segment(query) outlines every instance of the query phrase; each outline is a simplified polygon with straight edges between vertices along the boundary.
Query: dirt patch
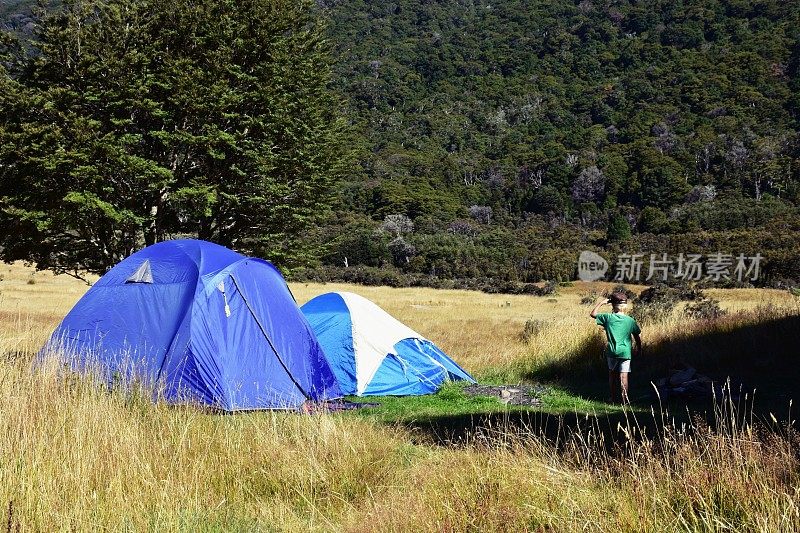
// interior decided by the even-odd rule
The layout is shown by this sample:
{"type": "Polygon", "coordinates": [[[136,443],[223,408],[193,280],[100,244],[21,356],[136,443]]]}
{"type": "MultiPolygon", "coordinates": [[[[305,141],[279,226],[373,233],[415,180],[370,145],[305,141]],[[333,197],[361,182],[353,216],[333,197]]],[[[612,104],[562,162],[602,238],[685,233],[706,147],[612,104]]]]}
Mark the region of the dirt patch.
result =
{"type": "Polygon", "coordinates": [[[492,385],[472,384],[463,389],[464,393],[469,396],[493,396],[498,398],[504,404],[530,407],[535,406],[539,406],[543,403],[541,399],[547,388],[539,384],[534,385],[523,384],[511,385],[492,385]]]}

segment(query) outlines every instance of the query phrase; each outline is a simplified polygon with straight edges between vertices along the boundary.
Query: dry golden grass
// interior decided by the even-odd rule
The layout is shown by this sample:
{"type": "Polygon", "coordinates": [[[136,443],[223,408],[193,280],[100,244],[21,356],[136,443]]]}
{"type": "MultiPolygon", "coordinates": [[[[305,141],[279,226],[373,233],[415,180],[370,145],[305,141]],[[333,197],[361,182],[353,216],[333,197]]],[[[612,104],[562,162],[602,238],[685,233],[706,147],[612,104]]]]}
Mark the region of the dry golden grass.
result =
{"type": "MultiPolygon", "coordinates": [[[[571,287],[562,287],[553,297],[534,297],[522,295],[495,295],[469,291],[410,288],[365,287],[342,284],[291,283],[290,287],[300,305],[321,293],[333,291],[356,292],[374,301],[388,312],[438,344],[467,369],[478,374],[486,368],[507,365],[526,355],[537,356],[546,352],[566,353],[572,345],[598,329],[587,318],[589,307],[578,304],[582,295],[592,291],[600,292],[611,288],[614,284],[577,282],[571,287]],[[543,320],[549,325],[544,337],[532,347],[520,338],[527,320],[543,320]]],[[[41,345],[49,332],[89,287],[84,283],[67,276],[55,276],[18,264],[0,266],[0,325],[15,324],[12,330],[19,331],[15,339],[4,339],[4,342],[20,342],[20,350],[32,350],[41,345]]],[[[720,300],[723,308],[733,311],[750,310],[769,304],[781,307],[797,306],[797,299],[785,291],[757,289],[708,290],[707,293],[720,300]]],[[[655,335],[669,333],[676,323],[668,321],[647,332],[655,335]]],[[[4,351],[16,348],[3,346],[4,351]]],[[[630,286],[635,291],[643,287],[630,286]]]]}
{"type": "MultiPolygon", "coordinates": [[[[32,373],[27,363],[58,321],[87,289],[81,282],[15,265],[0,269],[0,503],[2,525],[13,531],[179,530],[398,531],[656,531],[695,530],[787,531],[800,529],[798,506],[800,479],[796,439],[772,434],[758,436],[731,423],[716,434],[698,426],[692,435],[673,432],[659,439],[638,441],[612,455],[585,434],[558,451],[540,436],[519,437],[499,431],[496,441],[481,440],[455,449],[422,444],[406,430],[351,416],[261,413],[221,416],[189,408],[152,404],[147,398],[107,391],[101,386],[49,369],[32,373]]],[[[562,288],[554,299],[448,291],[295,284],[291,286],[300,303],[329,290],[349,290],[366,296],[437,343],[473,372],[573,351],[596,333],[579,296],[600,284],[562,288]],[[519,339],[526,319],[546,320],[553,325],[529,344],[519,339]]],[[[723,306],[742,311],[764,305],[797,306],[791,296],[780,291],[715,291],[723,306]]],[[[673,322],[650,326],[648,342],[677,333],[673,322]]]]}
{"type": "Polygon", "coordinates": [[[0,499],[12,511],[6,522],[32,530],[144,530],[253,529],[258,525],[281,525],[288,529],[330,528],[359,501],[393,481],[401,460],[399,441],[394,430],[384,428],[379,432],[368,423],[331,416],[297,416],[275,413],[257,413],[244,416],[221,416],[202,413],[195,409],[153,405],[145,398],[126,398],[73,379],[60,379],[55,372],[31,374],[23,370],[10,370],[6,364],[0,398],[0,499]]]}
{"type": "Polygon", "coordinates": [[[503,447],[445,450],[420,463],[410,472],[411,487],[395,488],[369,509],[366,521],[358,514],[353,531],[735,531],[796,531],[800,526],[797,454],[785,440],[766,444],[739,433],[722,437],[706,434],[693,438],[669,438],[665,450],[656,451],[648,444],[638,444],[617,458],[607,455],[587,456],[585,445],[558,454],[541,441],[511,442],[503,447]]]}
{"type": "MultiPolygon", "coordinates": [[[[408,288],[365,287],[342,284],[291,284],[291,288],[301,305],[320,293],[334,291],[356,292],[372,300],[390,313],[439,345],[467,369],[478,374],[486,368],[507,365],[532,352],[534,358],[545,352],[567,352],[571,346],[598,329],[587,317],[590,307],[580,305],[581,296],[592,291],[601,292],[612,288],[615,284],[577,282],[571,287],[561,287],[553,297],[534,297],[522,295],[495,295],[469,291],[408,288]],[[523,341],[520,336],[527,320],[545,320],[550,326],[534,347],[523,341]]],[[[796,299],[786,291],[755,289],[730,289],[726,290],[709,290],[708,294],[721,301],[721,307],[733,311],[751,310],[769,304],[781,307],[797,305],[796,299]]],[[[676,324],[674,323],[659,324],[654,332],[667,333],[676,324]]],[[[644,288],[631,285],[630,288],[637,291],[644,288]]]]}

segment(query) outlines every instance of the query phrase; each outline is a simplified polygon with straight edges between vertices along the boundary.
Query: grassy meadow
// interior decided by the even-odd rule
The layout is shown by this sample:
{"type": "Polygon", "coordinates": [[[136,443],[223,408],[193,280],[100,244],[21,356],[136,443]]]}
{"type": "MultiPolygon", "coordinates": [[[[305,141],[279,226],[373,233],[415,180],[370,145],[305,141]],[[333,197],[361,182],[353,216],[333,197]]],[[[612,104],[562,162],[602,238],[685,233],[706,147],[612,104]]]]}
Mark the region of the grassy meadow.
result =
{"type": "Polygon", "coordinates": [[[90,381],[46,370],[30,372],[30,359],[59,320],[88,288],[80,282],[18,265],[0,265],[0,518],[8,531],[92,530],[237,531],[787,531],[800,529],[800,440],[790,424],[792,399],[797,399],[800,303],[787,291],[740,289],[707,291],[730,313],[716,320],[687,320],[678,312],[656,323],[642,324],[645,353],[632,372],[634,407],[627,411],[605,403],[607,382],[601,356],[603,340],[580,301],[584,294],[610,285],[577,283],[550,297],[491,295],[476,292],[309,284],[290,285],[299,303],[328,290],[347,290],[364,294],[440,346],[482,382],[496,383],[541,382],[550,387],[541,410],[510,409],[492,398],[466,399],[459,387],[449,386],[429,399],[381,400],[382,407],[335,414],[301,415],[265,412],[219,415],[192,408],[153,404],[145,397],[108,391],[90,381]],[[735,400],[693,405],[653,402],[649,383],[682,361],[719,380],[729,376],[748,393],[735,400]],[[450,442],[441,436],[457,430],[461,439],[450,442]],[[528,321],[539,325],[523,336],[528,321]]]}

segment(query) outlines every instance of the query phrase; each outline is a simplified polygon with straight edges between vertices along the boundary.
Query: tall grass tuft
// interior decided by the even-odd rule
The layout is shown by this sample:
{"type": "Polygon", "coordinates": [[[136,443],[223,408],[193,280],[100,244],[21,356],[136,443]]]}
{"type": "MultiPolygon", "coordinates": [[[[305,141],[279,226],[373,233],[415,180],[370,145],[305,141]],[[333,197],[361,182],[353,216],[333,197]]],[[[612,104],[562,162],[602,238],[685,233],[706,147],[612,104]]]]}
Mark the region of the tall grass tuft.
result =
{"type": "Polygon", "coordinates": [[[646,437],[632,416],[621,431],[632,438],[611,448],[597,425],[572,434],[560,449],[538,434],[496,434],[493,441],[480,440],[461,450],[445,450],[410,471],[412,491],[399,486],[371,505],[366,518],[359,514],[349,523],[351,531],[400,531],[423,530],[452,531],[515,531],[519,530],[594,531],[796,531],[800,526],[800,463],[797,432],[786,428],[782,431],[743,424],[731,400],[717,412],[716,431],[701,421],[682,427],[667,426],[655,436],[646,437]]]}

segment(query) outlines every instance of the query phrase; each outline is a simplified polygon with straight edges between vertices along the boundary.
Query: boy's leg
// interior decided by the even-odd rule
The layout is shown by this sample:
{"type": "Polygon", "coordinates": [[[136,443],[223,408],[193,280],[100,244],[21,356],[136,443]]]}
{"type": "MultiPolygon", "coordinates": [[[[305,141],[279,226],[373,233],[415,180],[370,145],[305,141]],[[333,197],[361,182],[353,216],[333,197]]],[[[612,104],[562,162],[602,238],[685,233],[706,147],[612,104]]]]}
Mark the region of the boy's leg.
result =
{"type": "Polygon", "coordinates": [[[630,402],[628,394],[629,372],[620,372],[618,384],[619,384],[621,400],[623,404],[629,404],[630,402]]]}
{"type": "Polygon", "coordinates": [[[620,396],[620,373],[613,370],[609,370],[609,381],[610,389],[611,403],[618,403],[620,396]]]}

